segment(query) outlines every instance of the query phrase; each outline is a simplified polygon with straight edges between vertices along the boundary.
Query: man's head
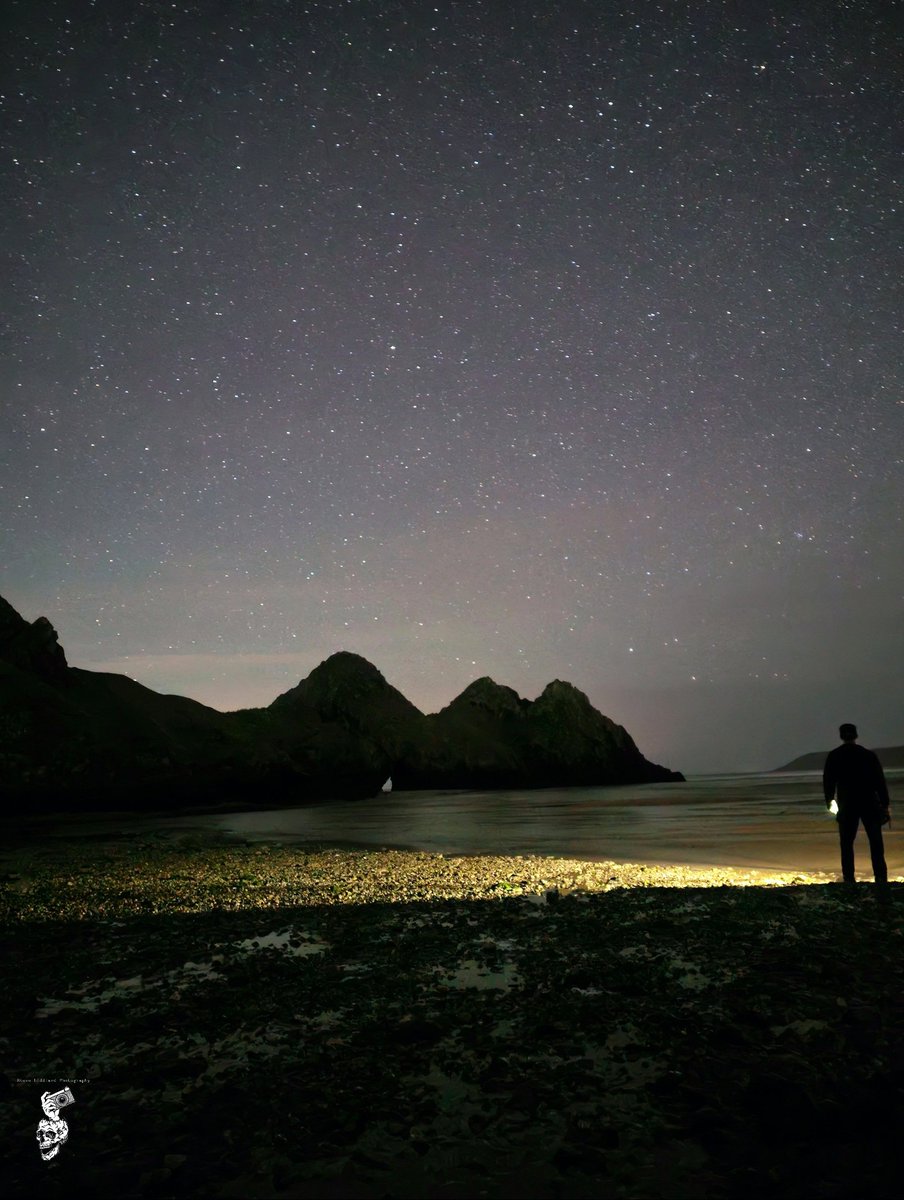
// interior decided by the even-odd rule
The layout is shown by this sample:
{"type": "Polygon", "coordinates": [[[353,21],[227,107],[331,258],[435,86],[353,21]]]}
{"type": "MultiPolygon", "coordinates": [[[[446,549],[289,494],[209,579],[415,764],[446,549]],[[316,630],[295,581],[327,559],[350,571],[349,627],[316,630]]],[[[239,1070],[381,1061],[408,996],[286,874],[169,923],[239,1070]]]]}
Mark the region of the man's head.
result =
{"type": "Polygon", "coordinates": [[[839,735],[843,742],[853,742],[857,740],[858,736],[858,732],[856,726],[850,723],[845,723],[840,725],[839,730],[839,735]]]}

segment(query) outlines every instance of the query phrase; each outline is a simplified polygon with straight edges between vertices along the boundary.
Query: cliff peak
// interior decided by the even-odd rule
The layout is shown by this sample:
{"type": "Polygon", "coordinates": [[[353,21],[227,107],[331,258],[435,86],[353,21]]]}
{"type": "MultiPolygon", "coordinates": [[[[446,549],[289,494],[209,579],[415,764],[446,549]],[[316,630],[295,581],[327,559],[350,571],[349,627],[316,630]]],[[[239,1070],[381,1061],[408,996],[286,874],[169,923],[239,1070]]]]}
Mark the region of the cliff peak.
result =
{"type": "Polygon", "coordinates": [[[536,702],[550,702],[574,704],[589,708],[593,707],[587,695],[570,682],[556,679],[546,685],[536,702]]]}
{"type": "Polygon", "coordinates": [[[490,676],[483,676],[469,684],[443,711],[454,711],[468,708],[484,710],[495,715],[522,715],[525,703],[514,689],[496,682],[490,676]]]}
{"type": "Polygon", "coordinates": [[[350,651],[337,651],[324,660],[293,688],[279,696],[270,707],[278,709],[300,704],[317,711],[322,718],[358,724],[364,715],[376,706],[391,719],[422,716],[419,710],[388,682],[380,671],[364,657],[350,651]]]}
{"type": "Polygon", "coordinates": [[[45,681],[54,682],[64,675],[68,666],[63,648],[59,643],[57,631],[46,617],[42,616],[30,624],[4,599],[0,596],[0,658],[13,666],[37,675],[45,681]]]}

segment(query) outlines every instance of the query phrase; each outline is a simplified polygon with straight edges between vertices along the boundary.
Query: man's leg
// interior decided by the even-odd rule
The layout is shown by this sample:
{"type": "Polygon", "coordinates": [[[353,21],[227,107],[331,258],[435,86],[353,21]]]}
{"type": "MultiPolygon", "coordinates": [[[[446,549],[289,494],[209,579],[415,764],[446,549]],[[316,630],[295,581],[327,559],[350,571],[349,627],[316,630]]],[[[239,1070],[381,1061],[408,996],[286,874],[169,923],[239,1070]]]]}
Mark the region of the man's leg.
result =
{"type": "Polygon", "coordinates": [[[887,867],[884,855],[884,845],[881,822],[876,818],[868,818],[864,817],[863,822],[869,841],[872,865],[875,882],[881,884],[887,883],[887,867]]]}
{"type": "Polygon", "coordinates": [[[858,829],[860,818],[858,813],[841,811],[836,818],[837,822],[839,835],[842,875],[845,882],[851,883],[855,882],[854,865],[854,842],[858,829]]]}

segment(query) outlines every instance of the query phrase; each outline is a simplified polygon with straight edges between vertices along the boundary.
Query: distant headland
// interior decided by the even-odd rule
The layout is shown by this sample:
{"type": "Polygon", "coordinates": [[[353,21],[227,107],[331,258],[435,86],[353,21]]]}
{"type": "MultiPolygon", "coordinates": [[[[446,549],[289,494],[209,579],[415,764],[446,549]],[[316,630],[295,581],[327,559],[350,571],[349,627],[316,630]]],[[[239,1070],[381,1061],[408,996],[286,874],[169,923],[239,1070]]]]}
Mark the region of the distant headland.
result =
{"type": "MultiPolygon", "coordinates": [[[[778,772],[822,771],[828,751],[819,751],[803,754],[785,765],[774,770],[778,772]]],[[[895,746],[878,748],[873,747],[884,769],[889,770],[904,769],[904,746],[895,746]]]]}
{"type": "Polygon", "coordinates": [[[297,685],[266,707],[223,713],[188,698],[157,693],[126,676],[70,667],[53,625],[45,616],[30,623],[0,596],[0,785],[8,807],[63,809],[168,809],[200,805],[292,805],[325,799],[374,797],[391,775],[394,789],[467,789],[613,785],[682,780],[684,776],[646,760],[626,731],[596,710],[584,694],[568,682],[552,681],[533,702],[487,677],[476,680],[438,714],[424,715],[364,658],[344,650],[330,656],[297,685]]]}

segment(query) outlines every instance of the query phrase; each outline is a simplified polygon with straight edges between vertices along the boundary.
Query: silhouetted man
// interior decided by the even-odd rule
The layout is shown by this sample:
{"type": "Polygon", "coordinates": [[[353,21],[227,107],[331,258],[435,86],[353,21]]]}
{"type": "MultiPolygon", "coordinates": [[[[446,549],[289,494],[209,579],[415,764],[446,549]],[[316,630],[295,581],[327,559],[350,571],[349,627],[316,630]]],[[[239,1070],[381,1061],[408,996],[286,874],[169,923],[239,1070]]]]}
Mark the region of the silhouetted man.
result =
{"type": "Polygon", "coordinates": [[[854,841],[861,821],[868,836],[874,877],[876,884],[886,884],[887,870],[881,826],[889,822],[889,795],[881,764],[875,753],[857,745],[858,732],[854,724],[842,724],[838,730],[843,743],[829,753],[825,763],[823,779],[825,801],[828,809],[837,793],[837,818],[843,880],[848,883],[855,883],[854,862],[854,841]]]}

